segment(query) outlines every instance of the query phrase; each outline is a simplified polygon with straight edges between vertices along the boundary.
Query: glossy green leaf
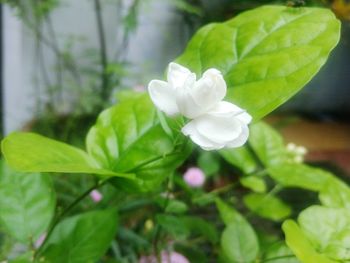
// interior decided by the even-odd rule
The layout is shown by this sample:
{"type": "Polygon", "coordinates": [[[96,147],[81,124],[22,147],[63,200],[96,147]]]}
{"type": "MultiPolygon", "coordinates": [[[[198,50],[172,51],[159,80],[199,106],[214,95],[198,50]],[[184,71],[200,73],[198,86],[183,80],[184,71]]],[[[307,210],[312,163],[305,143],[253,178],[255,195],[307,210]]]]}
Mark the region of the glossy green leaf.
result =
{"type": "Polygon", "coordinates": [[[245,187],[250,189],[255,192],[259,193],[263,193],[266,192],[266,184],[263,178],[257,176],[251,175],[247,176],[244,176],[239,179],[241,184],[245,187]]]}
{"type": "Polygon", "coordinates": [[[328,258],[324,255],[317,252],[305,235],[301,230],[295,221],[291,220],[287,220],[283,223],[282,228],[285,234],[286,242],[289,247],[294,253],[297,258],[303,263],[335,263],[337,262],[328,258]]]}
{"type": "Polygon", "coordinates": [[[283,186],[288,187],[297,187],[313,191],[320,191],[325,185],[328,181],[333,175],[332,174],[321,169],[316,168],[306,165],[302,164],[284,163],[279,164],[275,165],[268,168],[268,172],[271,177],[277,182],[283,186]]]}
{"type": "Polygon", "coordinates": [[[312,206],[301,212],[298,218],[298,222],[302,231],[312,244],[316,250],[325,254],[330,258],[337,260],[343,260],[345,261],[350,259],[350,211],[346,209],[330,208],[319,206],[312,206]]]}
{"type": "MultiPolygon", "coordinates": [[[[153,190],[168,176],[172,173],[177,166],[183,162],[190,152],[190,147],[185,145],[187,139],[179,133],[175,139],[164,131],[158,119],[157,112],[147,94],[143,94],[132,99],[123,101],[119,104],[102,112],[99,116],[96,123],[89,131],[86,142],[89,155],[97,162],[100,167],[119,173],[134,173],[137,178],[137,184],[127,186],[144,191],[153,190]]],[[[114,183],[122,187],[126,187],[125,180],[116,180],[114,183]]]]}
{"type": "Polygon", "coordinates": [[[281,200],[277,197],[272,195],[266,194],[251,193],[244,196],[243,200],[246,206],[252,211],[258,215],[264,218],[270,219],[275,221],[279,221],[285,218],[291,214],[291,208],[281,200]]]}
{"type": "Polygon", "coordinates": [[[95,262],[102,257],[108,248],[116,233],[118,218],[115,208],[109,210],[93,211],[68,218],[58,224],[48,241],[45,245],[44,249],[40,255],[41,260],[45,262],[56,263],[60,263],[64,262],[71,263],[78,263],[95,262]]]}
{"type": "Polygon", "coordinates": [[[286,150],[282,136],[274,129],[269,125],[263,122],[259,122],[251,126],[250,133],[249,142],[257,156],[258,156],[260,160],[265,166],[269,166],[283,162],[286,160],[286,150]]]}
{"type": "Polygon", "coordinates": [[[164,212],[169,213],[179,214],[184,213],[188,210],[188,206],[184,202],[177,200],[169,200],[164,212]]]}
{"type": "Polygon", "coordinates": [[[221,241],[221,245],[222,251],[227,259],[231,262],[252,262],[257,256],[259,252],[259,246],[257,238],[255,233],[253,229],[249,224],[241,223],[234,223],[227,226],[224,230],[222,234],[221,241]]]}
{"type": "Polygon", "coordinates": [[[346,208],[350,210],[350,187],[345,183],[333,176],[328,179],[325,183],[319,194],[319,198],[322,204],[329,207],[342,208],[346,208]]]}
{"type": "Polygon", "coordinates": [[[340,23],[330,10],[318,8],[300,8],[296,9],[283,6],[265,6],[242,13],[225,23],[216,23],[205,26],[198,31],[191,40],[184,53],[176,61],[199,74],[212,67],[219,69],[223,74],[228,86],[228,99],[245,109],[253,116],[255,121],[267,114],[286,101],[305,85],[319,70],[326,61],[330,52],[338,42],[340,33],[340,23]]]}
{"type": "Polygon", "coordinates": [[[45,232],[53,216],[56,202],[54,189],[52,184],[51,179],[48,175],[27,173],[18,173],[4,166],[0,175],[0,217],[1,223],[10,235],[19,241],[28,244],[34,244],[41,234],[45,232]]]}
{"type": "Polygon", "coordinates": [[[101,169],[94,160],[83,151],[79,149],[64,143],[50,139],[40,135],[32,133],[15,132],[6,137],[2,142],[2,151],[8,164],[17,170],[25,172],[50,172],[73,173],[83,173],[96,174],[104,176],[117,176],[129,178],[133,177],[132,175],[124,174],[119,174],[109,170],[101,169]]]}
{"type": "Polygon", "coordinates": [[[220,150],[219,153],[227,162],[239,168],[243,173],[248,174],[254,172],[257,168],[257,163],[253,155],[246,146],[244,147],[236,148],[220,150]]]}

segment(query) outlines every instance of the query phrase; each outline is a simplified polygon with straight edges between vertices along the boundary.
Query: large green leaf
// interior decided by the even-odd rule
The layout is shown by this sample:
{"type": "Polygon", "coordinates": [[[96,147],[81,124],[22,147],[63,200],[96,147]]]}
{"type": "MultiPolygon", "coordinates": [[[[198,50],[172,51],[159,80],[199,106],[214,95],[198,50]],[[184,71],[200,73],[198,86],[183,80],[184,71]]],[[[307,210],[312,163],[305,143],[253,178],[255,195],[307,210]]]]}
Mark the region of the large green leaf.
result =
{"type": "Polygon", "coordinates": [[[330,258],[337,260],[341,260],[348,261],[350,258],[350,211],[342,208],[330,208],[319,206],[312,206],[303,211],[298,218],[298,222],[302,231],[311,242],[315,249],[325,254],[330,258]]]}
{"type": "Polygon", "coordinates": [[[282,228],[286,237],[286,242],[289,247],[294,253],[297,258],[303,263],[335,263],[337,262],[328,258],[323,254],[318,253],[312,245],[305,235],[301,230],[295,221],[291,220],[287,220],[283,223],[282,228]]]}
{"type": "MultiPolygon", "coordinates": [[[[161,182],[165,177],[170,175],[177,166],[182,163],[189,153],[189,146],[185,147],[186,138],[179,134],[177,138],[174,138],[163,129],[160,123],[155,109],[147,94],[144,94],[133,99],[123,101],[119,104],[102,112],[99,117],[95,125],[90,130],[88,134],[86,143],[88,152],[101,167],[119,173],[134,173],[137,177],[137,185],[132,186],[144,190],[151,190],[161,182]]],[[[124,188],[126,181],[122,181],[124,188]]]]}
{"type": "Polygon", "coordinates": [[[191,40],[185,51],[176,61],[199,74],[212,67],[219,69],[223,74],[228,86],[228,99],[246,109],[256,121],[286,101],[306,84],[318,71],[325,62],[330,52],[338,42],[340,33],[340,23],[330,10],[318,8],[300,8],[296,9],[283,6],[265,6],[245,12],[224,23],[210,24],[200,29],[191,40]]]}
{"type": "Polygon", "coordinates": [[[260,122],[251,126],[250,133],[249,142],[256,154],[264,165],[268,167],[269,166],[280,163],[285,161],[287,157],[286,154],[286,150],[282,136],[275,130],[267,124],[262,122],[260,122]]]}
{"type": "Polygon", "coordinates": [[[102,257],[108,248],[116,233],[118,219],[116,210],[110,209],[111,210],[95,211],[78,215],[64,220],[55,228],[51,236],[45,245],[44,249],[40,255],[41,261],[53,263],[60,263],[64,262],[69,263],[78,263],[95,262],[102,257]]]}
{"type": "Polygon", "coordinates": [[[40,135],[32,133],[14,132],[5,138],[2,142],[2,151],[8,164],[17,170],[25,172],[51,172],[74,173],[83,173],[96,174],[104,176],[117,176],[129,178],[134,176],[127,174],[119,174],[109,170],[99,168],[96,162],[85,152],[79,149],[64,143],[50,139],[40,135]]]}
{"type": "Polygon", "coordinates": [[[268,168],[269,175],[277,182],[282,185],[286,187],[297,187],[313,191],[319,191],[324,188],[328,181],[333,175],[330,173],[321,169],[312,167],[307,165],[294,163],[282,163],[275,165],[268,168]]]}
{"type": "Polygon", "coordinates": [[[47,228],[51,220],[54,213],[56,199],[55,198],[55,194],[51,179],[48,175],[40,174],[31,174],[14,172],[4,165],[0,175],[0,219],[2,224],[9,234],[19,241],[28,244],[33,244],[47,228]]]}
{"type": "Polygon", "coordinates": [[[277,197],[272,195],[266,194],[251,193],[244,196],[243,200],[246,206],[252,211],[258,215],[262,217],[276,221],[280,221],[280,220],[285,218],[291,214],[291,208],[281,200],[277,197]]]}

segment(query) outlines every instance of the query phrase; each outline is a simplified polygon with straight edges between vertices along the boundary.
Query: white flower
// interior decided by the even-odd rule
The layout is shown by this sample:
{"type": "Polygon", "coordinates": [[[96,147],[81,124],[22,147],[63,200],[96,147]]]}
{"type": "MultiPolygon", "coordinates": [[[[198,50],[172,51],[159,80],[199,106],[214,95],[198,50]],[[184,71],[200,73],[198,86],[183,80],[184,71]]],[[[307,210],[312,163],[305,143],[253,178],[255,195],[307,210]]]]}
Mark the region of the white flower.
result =
{"type": "Polygon", "coordinates": [[[202,78],[196,81],[196,75],[184,67],[175,63],[170,63],[169,65],[167,77],[168,82],[157,80],[152,80],[149,84],[148,88],[150,96],[154,104],[162,111],[171,116],[180,113],[186,117],[192,119],[197,117],[205,113],[223,99],[226,94],[226,84],[220,72],[215,69],[209,69],[204,73],[202,78]]]}
{"type": "Polygon", "coordinates": [[[242,146],[246,142],[249,135],[248,124],[251,122],[252,118],[246,111],[229,102],[222,101],[226,94],[227,89],[225,81],[221,73],[216,69],[208,69],[197,82],[196,75],[186,68],[175,63],[170,63],[167,76],[167,82],[159,80],[152,80],[149,84],[148,88],[151,99],[158,109],[170,116],[180,114],[192,120],[182,128],[182,132],[203,149],[208,150],[220,149],[225,147],[229,148],[242,146]]]}
{"type": "Polygon", "coordinates": [[[292,143],[288,143],[286,147],[288,156],[291,162],[300,163],[301,163],[304,161],[304,157],[307,153],[308,152],[306,148],[303,146],[297,146],[296,144],[292,143]]]}
{"type": "Polygon", "coordinates": [[[186,135],[190,137],[192,141],[199,145],[203,150],[215,150],[223,148],[233,148],[242,146],[247,141],[249,134],[248,124],[251,122],[252,118],[250,115],[240,108],[229,102],[221,101],[223,102],[218,103],[215,108],[203,115],[191,121],[182,128],[182,132],[186,135]]]}

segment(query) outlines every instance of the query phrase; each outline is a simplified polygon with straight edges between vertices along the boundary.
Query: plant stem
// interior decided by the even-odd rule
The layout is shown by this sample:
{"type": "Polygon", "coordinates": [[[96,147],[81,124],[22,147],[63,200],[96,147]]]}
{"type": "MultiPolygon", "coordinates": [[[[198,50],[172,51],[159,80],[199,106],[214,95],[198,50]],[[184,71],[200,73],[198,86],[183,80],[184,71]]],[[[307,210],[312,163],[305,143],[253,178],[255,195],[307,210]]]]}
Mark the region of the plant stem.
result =
{"type": "Polygon", "coordinates": [[[291,255],[278,256],[266,259],[261,261],[261,263],[267,262],[269,261],[281,259],[295,257],[295,255],[289,254],[291,255]]]}
{"type": "Polygon", "coordinates": [[[101,78],[101,98],[104,100],[108,99],[109,95],[109,75],[107,71],[108,64],[107,55],[107,51],[105,35],[103,22],[102,17],[101,7],[100,0],[94,0],[95,10],[97,25],[98,36],[100,48],[100,56],[102,69],[101,78]]]}
{"type": "Polygon", "coordinates": [[[87,196],[88,196],[91,191],[100,187],[106,183],[108,179],[97,182],[92,186],[85,191],[79,196],[69,205],[60,213],[58,214],[52,222],[47,232],[46,238],[45,239],[40,247],[35,252],[34,256],[34,260],[35,260],[42,250],[52,234],[55,228],[65,215],[69,212],[79,203],[87,196]]]}

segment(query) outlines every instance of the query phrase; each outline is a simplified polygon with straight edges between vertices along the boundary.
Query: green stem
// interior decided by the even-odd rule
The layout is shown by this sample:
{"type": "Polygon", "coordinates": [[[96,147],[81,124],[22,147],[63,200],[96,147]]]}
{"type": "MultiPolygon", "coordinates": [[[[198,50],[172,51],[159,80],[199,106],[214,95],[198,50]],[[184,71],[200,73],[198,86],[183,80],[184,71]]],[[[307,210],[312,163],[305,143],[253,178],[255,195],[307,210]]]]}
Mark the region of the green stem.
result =
{"type": "Polygon", "coordinates": [[[261,263],[267,262],[269,261],[281,259],[295,257],[295,255],[289,254],[291,255],[278,256],[266,259],[261,261],[261,263]]]}
{"type": "Polygon", "coordinates": [[[66,215],[79,203],[87,196],[88,196],[91,191],[100,187],[106,183],[107,179],[96,183],[91,187],[89,188],[79,196],[59,214],[58,214],[52,222],[47,232],[47,234],[43,242],[39,248],[35,251],[34,258],[34,262],[42,250],[52,234],[55,228],[65,215],[66,215]]]}

